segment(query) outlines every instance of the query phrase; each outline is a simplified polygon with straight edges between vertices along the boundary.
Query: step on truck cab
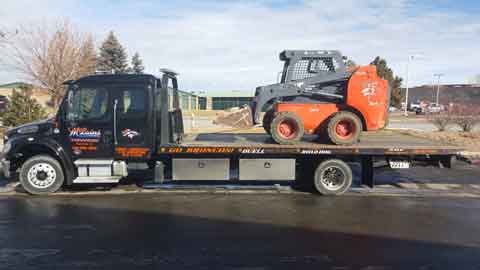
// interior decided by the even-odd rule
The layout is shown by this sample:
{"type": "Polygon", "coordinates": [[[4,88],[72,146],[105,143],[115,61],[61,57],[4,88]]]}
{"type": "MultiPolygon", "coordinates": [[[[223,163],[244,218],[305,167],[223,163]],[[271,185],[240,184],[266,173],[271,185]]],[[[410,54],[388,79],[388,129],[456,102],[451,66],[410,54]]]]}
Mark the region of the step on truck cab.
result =
{"type": "Polygon", "coordinates": [[[117,183],[129,173],[129,165],[138,164],[154,169],[156,183],[187,180],[217,180],[238,183],[255,180],[281,180],[306,182],[320,194],[335,195],[344,193],[352,184],[353,174],[349,161],[362,165],[362,182],[373,187],[373,164],[376,159],[389,161],[391,167],[408,168],[410,163],[419,161],[440,166],[449,167],[458,148],[386,134],[374,134],[357,145],[343,146],[321,144],[307,140],[298,145],[280,145],[273,142],[268,134],[184,134],[181,110],[179,104],[177,74],[170,70],[162,70],[162,77],[143,74],[109,74],[93,75],[66,82],[68,89],[55,117],[50,119],[20,126],[5,132],[4,147],[0,155],[1,172],[8,177],[17,177],[26,191],[32,194],[47,194],[78,183],[117,183]]]}

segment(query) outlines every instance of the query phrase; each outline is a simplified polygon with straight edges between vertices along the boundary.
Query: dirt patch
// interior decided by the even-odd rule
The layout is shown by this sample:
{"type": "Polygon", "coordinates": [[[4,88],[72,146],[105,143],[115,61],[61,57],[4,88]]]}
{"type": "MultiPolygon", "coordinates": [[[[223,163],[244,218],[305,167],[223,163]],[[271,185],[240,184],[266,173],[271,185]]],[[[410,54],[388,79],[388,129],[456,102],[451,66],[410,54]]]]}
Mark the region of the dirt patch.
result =
{"type": "Polygon", "coordinates": [[[439,141],[447,144],[459,146],[466,148],[466,150],[473,152],[480,152],[480,132],[458,132],[453,131],[433,132],[426,132],[411,130],[404,130],[400,132],[402,132],[414,136],[436,141],[439,141]]]}

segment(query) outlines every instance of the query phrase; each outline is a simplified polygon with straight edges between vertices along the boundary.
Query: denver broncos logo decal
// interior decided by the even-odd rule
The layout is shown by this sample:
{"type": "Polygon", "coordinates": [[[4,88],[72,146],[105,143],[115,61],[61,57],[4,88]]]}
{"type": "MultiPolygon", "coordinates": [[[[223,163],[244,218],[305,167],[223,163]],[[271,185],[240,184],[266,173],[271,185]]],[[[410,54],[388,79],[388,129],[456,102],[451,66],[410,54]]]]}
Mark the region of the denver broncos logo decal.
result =
{"type": "Polygon", "coordinates": [[[122,136],[125,137],[130,138],[128,139],[133,139],[135,137],[140,135],[141,134],[137,131],[129,129],[124,129],[122,132],[122,136]]]}

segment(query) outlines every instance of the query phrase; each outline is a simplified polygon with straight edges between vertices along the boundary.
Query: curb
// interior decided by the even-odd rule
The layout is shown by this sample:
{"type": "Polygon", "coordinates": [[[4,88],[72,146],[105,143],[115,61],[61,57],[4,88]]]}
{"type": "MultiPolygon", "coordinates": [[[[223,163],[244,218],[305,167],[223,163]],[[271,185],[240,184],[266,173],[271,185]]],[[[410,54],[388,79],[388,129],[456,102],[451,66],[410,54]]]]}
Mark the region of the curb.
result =
{"type": "MultiPolygon", "coordinates": [[[[181,188],[170,186],[160,188],[156,187],[145,188],[141,188],[130,190],[121,189],[103,190],[76,190],[78,191],[66,190],[60,191],[56,193],[47,195],[54,197],[87,196],[102,196],[148,194],[167,194],[176,195],[199,194],[236,195],[248,194],[257,195],[269,195],[278,194],[289,195],[318,196],[312,193],[293,189],[286,187],[275,187],[277,186],[264,187],[260,189],[244,187],[239,189],[235,188],[220,188],[216,187],[205,189],[190,186],[181,188]]],[[[360,196],[415,197],[440,197],[473,198],[480,198],[480,185],[478,185],[478,189],[470,190],[451,188],[445,189],[418,188],[408,187],[404,188],[386,187],[377,187],[373,189],[363,186],[356,186],[347,191],[343,196],[360,196]]],[[[28,194],[18,191],[18,182],[12,182],[0,187],[0,197],[7,196],[29,196],[28,194]]]]}
{"type": "Polygon", "coordinates": [[[0,181],[0,194],[9,193],[7,194],[14,193],[15,193],[15,189],[18,183],[14,182],[13,183],[6,181],[0,181]]]}
{"type": "Polygon", "coordinates": [[[458,152],[457,158],[461,160],[469,163],[475,165],[480,165],[480,152],[475,152],[463,151],[459,153],[458,152]]]}

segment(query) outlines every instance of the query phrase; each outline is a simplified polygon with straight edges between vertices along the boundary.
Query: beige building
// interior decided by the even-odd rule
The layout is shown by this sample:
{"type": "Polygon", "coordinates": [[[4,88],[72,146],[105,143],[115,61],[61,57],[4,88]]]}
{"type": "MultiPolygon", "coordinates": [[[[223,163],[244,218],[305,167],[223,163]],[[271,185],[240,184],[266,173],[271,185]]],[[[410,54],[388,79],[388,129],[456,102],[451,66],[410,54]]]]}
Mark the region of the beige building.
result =
{"type": "MultiPolygon", "coordinates": [[[[0,95],[3,96],[10,97],[12,94],[12,92],[14,89],[19,91],[21,86],[27,85],[27,84],[20,82],[16,82],[12,83],[0,85],[0,95]]],[[[38,88],[34,88],[32,96],[41,105],[45,107],[50,100],[50,97],[46,91],[42,89],[38,88]]]]}

